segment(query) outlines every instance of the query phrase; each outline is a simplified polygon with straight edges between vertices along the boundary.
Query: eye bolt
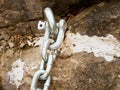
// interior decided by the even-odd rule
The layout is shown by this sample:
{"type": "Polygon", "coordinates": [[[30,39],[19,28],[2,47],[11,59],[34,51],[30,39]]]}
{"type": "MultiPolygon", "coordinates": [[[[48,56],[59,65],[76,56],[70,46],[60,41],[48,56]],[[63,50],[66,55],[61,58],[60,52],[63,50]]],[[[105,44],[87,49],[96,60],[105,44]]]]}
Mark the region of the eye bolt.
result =
{"type": "Polygon", "coordinates": [[[40,27],[42,27],[42,24],[40,24],[40,27]]]}

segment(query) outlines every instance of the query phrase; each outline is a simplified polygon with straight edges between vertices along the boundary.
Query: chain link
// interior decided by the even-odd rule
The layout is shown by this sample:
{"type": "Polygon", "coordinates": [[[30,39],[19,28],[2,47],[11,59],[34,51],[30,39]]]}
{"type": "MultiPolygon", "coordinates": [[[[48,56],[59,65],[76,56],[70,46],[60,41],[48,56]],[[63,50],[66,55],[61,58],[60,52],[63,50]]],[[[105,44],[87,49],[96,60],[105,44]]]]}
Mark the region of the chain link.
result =
{"type": "Polygon", "coordinates": [[[64,34],[67,26],[65,21],[66,20],[62,19],[57,23],[56,23],[51,9],[47,7],[48,8],[45,8],[44,12],[46,19],[47,20],[43,22],[41,21],[38,22],[38,30],[45,30],[45,33],[43,42],[42,49],[41,53],[42,59],[39,70],[36,72],[35,73],[33,77],[33,79],[31,85],[31,90],[48,90],[50,85],[51,79],[50,72],[52,68],[53,64],[53,63],[56,59],[57,55],[57,51],[61,44],[64,38],[64,34]],[[43,88],[43,89],[37,87],[38,80],[44,80],[45,82],[43,88]]]}

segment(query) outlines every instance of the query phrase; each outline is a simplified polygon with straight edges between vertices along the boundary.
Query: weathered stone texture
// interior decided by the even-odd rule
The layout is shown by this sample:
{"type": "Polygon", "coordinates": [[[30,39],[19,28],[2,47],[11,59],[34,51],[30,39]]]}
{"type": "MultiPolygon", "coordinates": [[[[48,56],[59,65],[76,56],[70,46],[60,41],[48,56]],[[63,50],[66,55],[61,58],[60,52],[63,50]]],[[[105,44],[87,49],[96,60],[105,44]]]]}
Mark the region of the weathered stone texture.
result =
{"type": "Polygon", "coordinates": [[[71,19],[70,18],[69,24],[69,28],[74,32],[80,32],[80,34],[86,34],[90,36],[96,35],[100,36],[104,36],[108,34],[112,34],[118,38],[120,41],[120,26],[119,28],[120,24],[120,2],[115,3],[115,2],[113,3],[101,3],[92,7],[91,7],[87,9],[82,12],[81,12],[76,16],[71,19]]]}
{"type": "MultiPolygon", "coordinates": [[[[63,14],[64,10],[68,10],[68,11],[64,11],[69,13],[69,6],[72,6],[72,4],[78,5],[77,8],[80,9],[78,6],[80,5],[81,0],[72,0],[68,1],[58,0],[45,0],[0,0],[0,53],[6,50],[8,51],[3,54],[0,54],[1,55],[0,60],[0,71],[2,72],[0,76],[0,90],[18,90],[16,87],[9,83],[6,73],[11,70],[11,65],[15,60],[19,58],[23,58],[28,64],[32,61],[36,60],[40,60],[38,47],[36,48],[25,48],[25,49],[21,51],[19,47],[23,45],[24,42],[26,45],[26,39],[34,39],[31,37],[36,37],[41,36],[41,33],[38,33],[37,28],[37,23],[39,19],[43,19],[43,8],[47,6],[52,7],[54,12],[55,10],[56,15],[60,15],[61,11],[63,14]],[[15,48],[13,49],[9,49],[10,47],[15,48]]],[[[50,88],[50,90],[120,90],[120,58],[116,58],[116,60],[112,62],[108,62],[104,61],[104,59],[100,57],[96,57],[91,53],[81,52],[83,53],[78,53],[70,55],[67,57],[62,57],[58,55],[58,59],[56,60],[51,72],[52,78],[52,82],[50,88]]],[[[68,19],[68,30],[69,30],[76,33],[76,32],[80,32],[80,34],[84,35],[86,34],[90,36],[94,36],[95,35],[100,36],[104,36],[108,34],[113,34],[119,41],[120,39],[120,1],[118,0],[113,0],[113,2],[106,3],[104,2],[85,9],[74,16],[74,15],[68,19]]],[[[27,75],[29,76],[26,75],[24,79],[26,81],[23,85],[19,87],[19,90],[29,90],[32,77],[33,76],[27,75]]],[[[92,0],[98,2],[103,0],[92,0]]],[[[106,1],[112,1],[110,0],[104,0],[106,1]]],[[[75,10],[77,9],[73,9],[73,11],[75,10]]]]}

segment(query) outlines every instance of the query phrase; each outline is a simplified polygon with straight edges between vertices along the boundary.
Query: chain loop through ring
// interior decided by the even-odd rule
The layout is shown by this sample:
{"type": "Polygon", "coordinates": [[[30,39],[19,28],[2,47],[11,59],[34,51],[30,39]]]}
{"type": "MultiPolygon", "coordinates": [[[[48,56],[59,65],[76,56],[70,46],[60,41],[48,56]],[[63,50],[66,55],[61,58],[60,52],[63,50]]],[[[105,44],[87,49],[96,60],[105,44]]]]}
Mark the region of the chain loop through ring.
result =
{"type": "Polygon", "coordinates": [[[40,90],[42,89],[41,88],[37,88],[37,84],[39,79],[41,80],[45,80],[44,88],[41,90],[46,90],[48,90],[50,83],[51,79],[50,74],[50,72],[52,68],[53,63],[56,59],[57,55],[57,51],[61,44],[64,38],[64,34],[67,26],[66,27],[66,23],[64,19],[62,19],[58,22],[60,23],[56,23],[51,9],[49,8],[45,8],[44,13],[46,17],[47,21],[41,22],[43,21],[39,21],[38,24],[38,29],[40,30],[44,29],[45,31],[44,39],[43,42],[42,49],[41,53],[42,59],[40,66],[39,71],[38,71],[34,74],[31,86],[31,90],[40,90]],[[57,39],[56,37],[57,35],[57,39]]]}

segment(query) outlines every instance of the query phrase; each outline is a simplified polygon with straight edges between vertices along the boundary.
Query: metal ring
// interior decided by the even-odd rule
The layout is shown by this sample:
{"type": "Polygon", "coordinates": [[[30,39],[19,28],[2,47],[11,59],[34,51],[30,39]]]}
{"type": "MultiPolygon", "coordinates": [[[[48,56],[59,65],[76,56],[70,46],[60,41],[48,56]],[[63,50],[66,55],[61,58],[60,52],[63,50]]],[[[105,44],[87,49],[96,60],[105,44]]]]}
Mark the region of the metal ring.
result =
{"type": "Polygon", "coordinates": [[[46,79],[49,75],[50,72],[52,68],[53,63],[53,59],[54,59],[52,54],[49,54],[47,66],[45,71],[39,78],[42,80],[46,80],[46,79]]]}
{"type": "Polygon", "coordinates": [[[44,70],[44,66],[45,62],[43,59],[40,64],[40,70],[44,70]]]}
{"type": "Polygon", "coordinates": [[[54,33],[57,34],[58,30],[57,32],[57,27],[54,17],[53,13],[51,9],[47,7],[46,9],[45,7],[44,13],[47,20],[49,24],[50,28],[50,31],[53,35],[54,33]]]}
{"type": "Polygon", "coordinates": [[[61,19],[58,25],[59,29],[59,30],[56,42],[50,45],[49,48],[52,49],[58,49],[58,48],[61,44],[64,38],[64,34],[67,26],[64,19],[61,19]]]}
{"type": "Polygon", "coordinates": [[[36,87],[39,77],[39,75],[43,74],[45,71],[43,69],[42,71],[38,71],[34,74],[33,79],[31,85],[31,90],[36,90],[37,88],[36,87]]]}
{"type": "Polygon", "coordinates": [[[54,50],[53,54],[52,52],[53,58],[53,63],[55,61],[58,53],[58,50],[54,50]]]}
{"type": "Polygon", "coordinates": [[[49,39],[50,35],[50,31],[49,27],[48,22],[45,22],[45,32],[44,37],[44,41],[48,39],[49,39]]]}
{"type": "Polygon", "coordinates": [[[48,56],[47,53],[48,48],[50,43],[50,40],[48,39],[44,41],[41,54],[43,59],[43,60],[47,61],[48,56]]]}
{"type": "Polygon", "coordinates": [[[50,75],[49,75],[44,85],[44,86],[43,90],[48,90],[48,89],[50,85],[51,79],[50,75]]]}
{"type": "MultiPolygon", "coordinates": [[[[42,90],[41,88],[37,88],[36,85],[37,87],[37,83],[39,79],[39,76],[45,72],[43,69],[42,71],[38,71],[34,74],[33,79],[31,85],[31,89],[29,90],[42,90]]],[[[50,85],[51,79],[50,74],[47,78],[45,83],[44,86],[43,90],[49,90],[48,89],[50,85]]]]}

